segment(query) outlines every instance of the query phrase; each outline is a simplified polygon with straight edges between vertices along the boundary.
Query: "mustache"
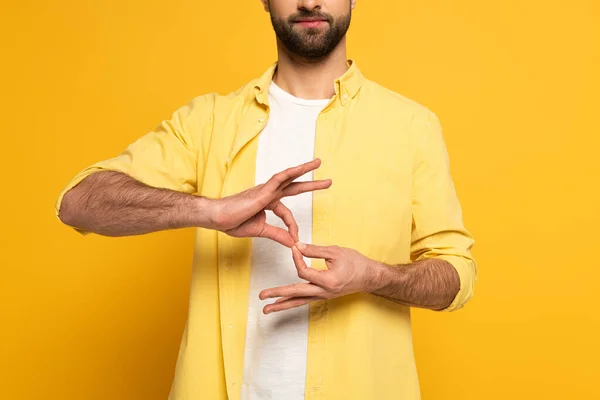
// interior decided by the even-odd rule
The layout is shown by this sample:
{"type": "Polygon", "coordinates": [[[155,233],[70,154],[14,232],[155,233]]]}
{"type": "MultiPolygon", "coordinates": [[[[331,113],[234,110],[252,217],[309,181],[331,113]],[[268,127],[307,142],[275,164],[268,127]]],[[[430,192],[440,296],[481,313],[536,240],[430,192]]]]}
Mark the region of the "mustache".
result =
{"type": "Polygon", "coordinates": [[[314,11],[302,10],[295,14],[291,15],[288,19],[288,23],[293,23],[303,19],[314,19],[325,20],[331,24],[333,21],[333,17],[328,14],[318,11],[314,11]]]}

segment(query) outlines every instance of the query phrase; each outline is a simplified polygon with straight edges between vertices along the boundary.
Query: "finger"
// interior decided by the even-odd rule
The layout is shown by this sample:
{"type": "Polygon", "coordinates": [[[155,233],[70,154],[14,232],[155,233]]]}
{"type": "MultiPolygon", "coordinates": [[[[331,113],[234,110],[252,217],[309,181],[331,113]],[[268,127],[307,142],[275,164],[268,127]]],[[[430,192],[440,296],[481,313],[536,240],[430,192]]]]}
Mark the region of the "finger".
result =
{"type": "Polygon", "coordinates": [[[264,300],[269,298],[288,297],[286,298],[297,297],[327,296],[328,292],[319,286],[309,283],[297,283],[289,285],[266,289],[259,293],[259,299],[264,300]]]}
{"type": "Polygon", "coordinates": [[[288,228],[289,234],[294,241],[299,241],[298,230],[298,226],[296,221],[290,209],[286,206],[280,201],[273,207],[273,213],[283,220],[283,221],[288,228]]]}
{"type": "Polygon", "coordinates": [[[275,241],[289,248],[294,247],[294,241],[291,236],[289,232],[284,229],[267,224],[265,224],[264,228],[258,236],[261,237],[270,239],[275,241]]]}
{"type": "Polygon", "coordinates": [[[286,187],[282,191],[283,197],[296,195],[307,192],[326,189],[330,187],[332,183],[332,179],[325,179],[327,180],[322,180],[303,182],[296,182],[292,183],[286,187]]]}
{"type": "Polygon", "coordinates": [[[336,253],[335,250],[336,246],[322,246],[311,244],[306,244],[301,242],[297,242],[295,246],[301,253],[303,255],[310,258],[318,258],[330,260],[335,258],[336,253]]]}
{"type": "Polygon", "coordinates": [[[298,272],[299,277],[323,288],[328,287],[328,282],[325,274],[329,271],[319,271],[314,269],[307,266],[300,251],[295,245],[292,249],[292,256],[293,260],[298,272]]]}
{"type": "Polygon", "coordinates": [[[287,297],[282,297],[278,299],[274,302],[276,303],[280,303],[281,302],[290,299],[287,297]]]}
{"type": "Polygon", "coordinates": [[[273,312],[276,312],[298,307],[302,306],[314,301],[319,300],[323,300],[318,297],[299,297],[297,298],[293,298],[267,305],[263,309],[263,314],[269,314],[273,312]]]}
{"type": "Polygon", "coordinates": [[[272,176],[265,184],[265,188],[272,192],[274,192],[286,186],[294,180],[305,174],[318,168],[322,162],[318,158],[311,161],[294,167],[288,168],[272,176]]]}

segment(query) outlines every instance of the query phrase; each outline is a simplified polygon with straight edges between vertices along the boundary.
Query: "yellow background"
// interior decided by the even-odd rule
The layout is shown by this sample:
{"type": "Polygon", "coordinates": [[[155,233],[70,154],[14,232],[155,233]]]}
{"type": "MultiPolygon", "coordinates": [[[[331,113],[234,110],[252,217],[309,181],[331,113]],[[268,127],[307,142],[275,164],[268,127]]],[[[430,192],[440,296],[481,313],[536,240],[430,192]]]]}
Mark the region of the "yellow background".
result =
{"type": "MultiPolygon", "coordinates": [[[[0,47],[1,111],[2,118],[0,272],[0,399],[165,399],[170,386],[180,338],[185,321],[192,250],[193,230],[172,231],[131,238],[81,237],[55,220],[53,206],[59,191],[78,170],[98,160],[111,157],[193,97],[214,90],[225,94],[260,74],[276,57],[271,25],[258,0],[218,1],[187,0],[1,1],[0,47]]],[[[600,6],[598,0],[504,0],[500,1],[462,0],[359,0],[349,38],[349,53],[368,77],[431,108],[443,122],[455,184],[463,206],[466,225],[476,238],[474,253],[481,269],[475,299],[461,312],[448,314],[414,311],[415,348],[424,399],[600,399],[600,345],[598,228],[600,224],[599,172],[600,6]]]]}

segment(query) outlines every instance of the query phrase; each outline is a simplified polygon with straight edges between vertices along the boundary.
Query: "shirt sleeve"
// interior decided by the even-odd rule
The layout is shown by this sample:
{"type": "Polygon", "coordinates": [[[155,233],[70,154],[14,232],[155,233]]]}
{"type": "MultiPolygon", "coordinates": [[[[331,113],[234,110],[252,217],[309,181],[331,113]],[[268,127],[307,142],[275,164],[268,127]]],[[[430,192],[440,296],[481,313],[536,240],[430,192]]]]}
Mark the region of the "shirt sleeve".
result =
{"type": "Polygon", "coordinates": [[[452,311],[462,308],[472,296],[477,278],[477,265],[471,254],[471,249],[474,244],[474,240],[470,232],[464,228],[461,208],[450,173],[449,159],[439,120],[433,113],[429,113],[423,134],[419,140],[420,144],[415,161],[413,181],[413,198],[412,207],[413,221],[411,241],[411,261],[416,261],[433,257],[447,261],[455,268],[460,278],[460,289],[450,306],[441,311],[452,311]]]}
{"type": "MultiPolygon", "coordinates": [[[[198,176],[203,170],[201,163],[204,164],[202,148],[207,147],[206,141],[211,129],[214,103],[214,96],[207,95],[195,98],[172,113],[170,118],[160,122],[156,128],[148,132],[131,144],[116,157],[100,161],[80,171],[71,180],[61,191],[55,205],[55,213],[58,218],[61,204],[65,194],[88,176],[98,171],[116,171],[124,173],[141,182],[153,187],[162,188],[188,193],[195,193],[198,189],[198,176]]],[[[74,228],[79,232],[83,234],[89,233],[80,229],[74,228]]]]}

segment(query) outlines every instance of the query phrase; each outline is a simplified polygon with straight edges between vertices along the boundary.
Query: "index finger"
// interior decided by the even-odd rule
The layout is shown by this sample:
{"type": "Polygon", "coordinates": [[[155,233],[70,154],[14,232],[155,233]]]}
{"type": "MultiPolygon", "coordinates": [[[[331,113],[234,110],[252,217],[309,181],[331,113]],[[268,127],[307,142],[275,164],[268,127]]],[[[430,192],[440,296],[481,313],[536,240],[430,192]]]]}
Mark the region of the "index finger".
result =
{"type": "Polygon", "coordinates": [[[266,182],[265,187],[271,191],[275,191],[282,188],[286,186],[292,182],[296,179],[305,174],[316,169],[320,166],[321,162],[320,158],[317,158],[311,161],[294,167],[288,168],[274,175],[266,182]]]}
{"type": "Polygon", "coordinates": [[[329,260],[335,259],[334,247],[330,246],[323,246],[298,242],[295,245],[300,251],[302,255],[311,258],[319,258],[329,260]]]}
{"type": "Polygon", "coordinates": [[[289,233],[294,241],[298,241],[299,236],[298,235],[298,226],[296,221],[290,209],[286,206],[280,201],[279,201],[273,209],[274,214],[281,218],[285,224],[288,228],[289,233]]]}

